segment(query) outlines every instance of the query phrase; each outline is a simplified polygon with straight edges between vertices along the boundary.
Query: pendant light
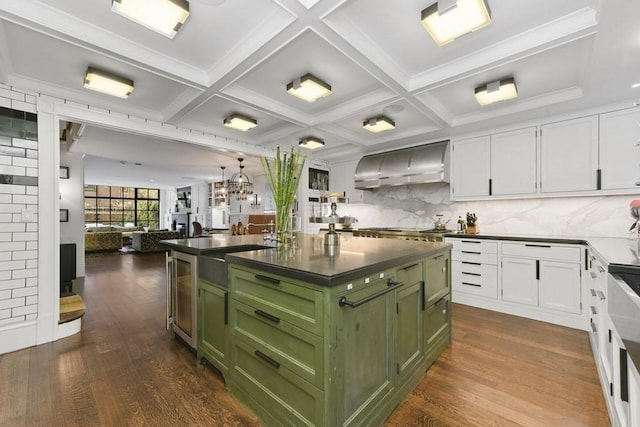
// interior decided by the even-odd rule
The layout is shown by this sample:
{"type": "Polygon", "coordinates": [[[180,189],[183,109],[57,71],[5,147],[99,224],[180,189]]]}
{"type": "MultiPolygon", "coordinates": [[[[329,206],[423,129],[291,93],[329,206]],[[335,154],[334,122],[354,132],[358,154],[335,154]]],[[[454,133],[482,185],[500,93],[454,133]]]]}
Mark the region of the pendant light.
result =
{"type": "Polygon", "coordinates": [[[226,198],[227,192],[227,183],[225,180],[224,172],[226,168],[225,166],[221,166],[222,174],[222,178],[220,182],[216,183],[215,188],[215,197],[218,198],[226,198]]]}
{"type": "Polygon", "coordinates": [[[228,190],[229,194],[233,194],[236,196],[236,200],[247,200],[247,196],[253,193],[253,185],[250,181],[248,176],[243,172],[244,166],[242,163],[244,159],[242,158],[238,158],[239,164],[239,172],[233,175],[229,181],[228,186],[228,190]]]}

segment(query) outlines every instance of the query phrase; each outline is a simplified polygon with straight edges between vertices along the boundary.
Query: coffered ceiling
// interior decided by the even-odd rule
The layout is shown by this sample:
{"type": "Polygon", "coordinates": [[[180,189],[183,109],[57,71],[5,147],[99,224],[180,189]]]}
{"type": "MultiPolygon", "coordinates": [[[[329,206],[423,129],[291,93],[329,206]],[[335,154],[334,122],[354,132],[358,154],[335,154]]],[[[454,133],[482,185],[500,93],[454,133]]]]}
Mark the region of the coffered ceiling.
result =
{"type": "MultiPolygon", "coordinates": [[[[635,99],[640,89],[630,88],[640,77],[640,2],[629,0],[488,0],[493,24],[439,48],[420,24],[420,12],[434,0],[190,0],[190,17],[174,39],[168,39],[111,12],[111,0],[0,0],[0,82],[21,88],[144,117],[256,145],[268,147],[295,145],[300,138],[311,134],[325,140],[325,147],[310,153],[314,158],[332,160],[437,140],[460,133],[560,113],[635,99]],[[133,94],[125,100],[90,92],[81,86],[88,64],[125,76],[136,82],[133,94]],[[473,96],[475,86],[509,76],[515,77],[520,97],[481,108],[473,96]],[[334,94],[310,104],[286,93],[285,84],[309,72],[331,84],[334,94]],[[221,126],[224,118],[234,111],[257,119],[258,127],[241,133],[221,126]],[[364,119],[384,113],[396,122],[396,129],[374,135],[361,128],[364,119]]],[[[90,155],[109,157],[109,153],[99,153],[88,138],[77,146],[90,155]]],[[[234,169],[236,159],[227,154],[215,161],[234,169]]],[[[163,157],[162,153],[145,151],[147,156],[163,157]]],[[[126,153],[113,153],[112,159],[122,158],[126,153]]]]}

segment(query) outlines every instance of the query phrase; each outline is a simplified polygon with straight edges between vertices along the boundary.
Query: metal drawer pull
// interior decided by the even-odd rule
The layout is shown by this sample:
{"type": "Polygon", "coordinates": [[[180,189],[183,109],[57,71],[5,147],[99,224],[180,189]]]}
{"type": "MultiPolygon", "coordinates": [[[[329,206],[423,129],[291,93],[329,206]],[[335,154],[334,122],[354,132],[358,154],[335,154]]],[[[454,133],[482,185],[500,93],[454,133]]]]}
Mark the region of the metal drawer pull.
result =
{"type": "Polygon", "coordinates": [[[256,315],[263,317],[275,323],[279,323],[280,322],[280,318],[277,317],[263,311],[259,309],[256,309],[255,312],[256,315]]]}
{"type": "Polygon", "coordinates": [[[280,363],[265,354],[258,350],[255,350],[254,354],[258,357],[260,358],[271,365],[276,369],[280,367],[280,363]]]}
{"type": "Polygon", "coordinates": [[[602,301],[606,300],[606,296],[604,295],[602,291],[597,291],[598,296],[602,301]]]}
{"type": "Polygon", "coordinates": [[[480,263],[464,261],[461,261],[462,264],[474,265],[479,266],[483,264],[480,263]]]}
{"type": "Polygon", "coordinates": [[[481,274],[479,273],[463,272],[460,273],[464,275],[469,275],[479,277],[481,277],[481,274]]]}
{"type": "Polygon", "coordinates": [[[596,307],[592,306],[590,306],[592,314],[595,315],[597,315],[597,311],[596,307]]]}
{"type": "Polygon", "coordinates": [[[259,280],[260,280],[274,284],[280,284],[280,281],[281,280],[270,277],[258,274],[257,273],[254,277],[259,280]]]}
{"type": "Polygon", "coordinates": [[[595,324],[595,323],[592,322],[591,325],[592,331],[595,333],[597,333],[597,328],[595,324]]]}
{"type": "Polygon", "coordinates": [[[481,255],[481,252],[469,251],[461,251],[461,253],[468,254],[481,255]]]}
{"type": "Polygon", "coordinates": [[[413,268],[418,266],[419,264],[415,263],[417,264],[414,264],[401,268],[401,270],[406,271],[413,268]]]}
{"type": "Polygon", "coordinates": [[[463,240],[461,242],[466,243],[470,243],[479,244],[483,242],[477,241],[463,240]]]}
{"type": "Polygon", "coordinates": [[[403,282],[396,282],[390,279],[389,278],[387,285],[388,287],[361,300],[353,302],[348,300],[347,297],[343,296],[339,298],[338,303],[340,307],[348,306],[354,308],[355,308],[361,305],[379,297],[403,285],[403,282]]]}
{"type": "Polygon", "coordinates": [[[435,306],[438,306],[444,303],[445,301],[446,303],[446,297],[442,297],[442,298],[438,300],[435,304],[435,306]]]}
{"type": "Polygon", "coordinates": [[[591,295],[594,297],[598,296],[597,295],[596,291],[594,289],[590,289],[591,295]]]}
{"type": "Polygon", "coordinates": [[[444,257],[444,255],[439,255],[433,258],[435,260],[440,259],[444,257]]]}
{"type": "Polygon", "coordinates": [[[596,279],[597,277],[597,276],[594,272],[590,272],[591,278],[596,279]]]}
{"type": "Polygon", "coordinates": [[[461,284],[471,286],[477,287],[481,287],[483,285],[477,284],[476,284],[465,282],[461,282],[461,284]]]}
{"type": "Polygon", "coordinates": [[[551,246],[549,245],[530,244],[525,244],[525,247],[529,247],[546,248],[551,248],[551,246]]]}
{"type": "Polygon", "coordinates": [[[602,266],[598,266],[598,270],[602,273],[604,273],[606,271],[602,266]]]}

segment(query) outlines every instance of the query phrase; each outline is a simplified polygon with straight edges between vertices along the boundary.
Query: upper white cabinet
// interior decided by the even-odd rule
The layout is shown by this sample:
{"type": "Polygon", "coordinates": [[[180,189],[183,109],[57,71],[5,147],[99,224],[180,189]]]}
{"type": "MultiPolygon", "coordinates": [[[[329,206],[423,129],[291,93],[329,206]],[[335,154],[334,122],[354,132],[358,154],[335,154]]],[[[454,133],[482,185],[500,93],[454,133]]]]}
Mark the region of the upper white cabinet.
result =
{"type": "Polygon", "coordinates": [[[528,128],[454,142],[452,154],[453,160],[453,175],[452,194],[454,198],[465,198],[483,196],[498,196],[536,194],[536,127],[528,128]]]}
{"type": "Polygon", "coordinates": [[[338,163],[332,167],[330,173],[330,193],[334,192],[343,193],[348,199],[350,203],[363,203],[363,191],[355,189],[354,180],[355,171],[357,167],[358,161],[348,161],[350,162],[338,163]]]}
{"type": "Polygon", "coordinates": [[[595,115],[576,119],[542,125],[540,142],[541,164],[541,182],[540,187],[542,193],[555,193],[589,191],[597,190],[598,158],[598,116],[595,115]]]}
{"type": "Polygon", "coordinates": [[[640,109],[635,108],[603,114],[600,117],[600,144],[599,148],[602,190],[610,190],[626,189],[637,187],[640,191],[640,109]]]}
{"type": "Polygon", "coordinates": [[[489,195],[490,163],[490,136],[481,137],[458,141],[455,142],[452,148],[453,174],[451,186],[452,195],[458,198],[485,196],[489,195]]]}

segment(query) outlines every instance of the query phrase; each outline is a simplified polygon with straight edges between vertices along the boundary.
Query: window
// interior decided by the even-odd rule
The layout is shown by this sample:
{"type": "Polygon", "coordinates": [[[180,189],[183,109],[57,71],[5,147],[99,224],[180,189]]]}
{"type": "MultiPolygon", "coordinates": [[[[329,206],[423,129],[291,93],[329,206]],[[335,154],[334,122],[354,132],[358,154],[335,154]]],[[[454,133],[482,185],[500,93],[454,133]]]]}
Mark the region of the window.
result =
{"type": "Polygon", "coordinates": [[[85,225],[96,226],[118,226],[159,228],[159,213],[160,191],[156,189],[94,185],[85,185],[84,192],[84,205],[85,225]]]}

